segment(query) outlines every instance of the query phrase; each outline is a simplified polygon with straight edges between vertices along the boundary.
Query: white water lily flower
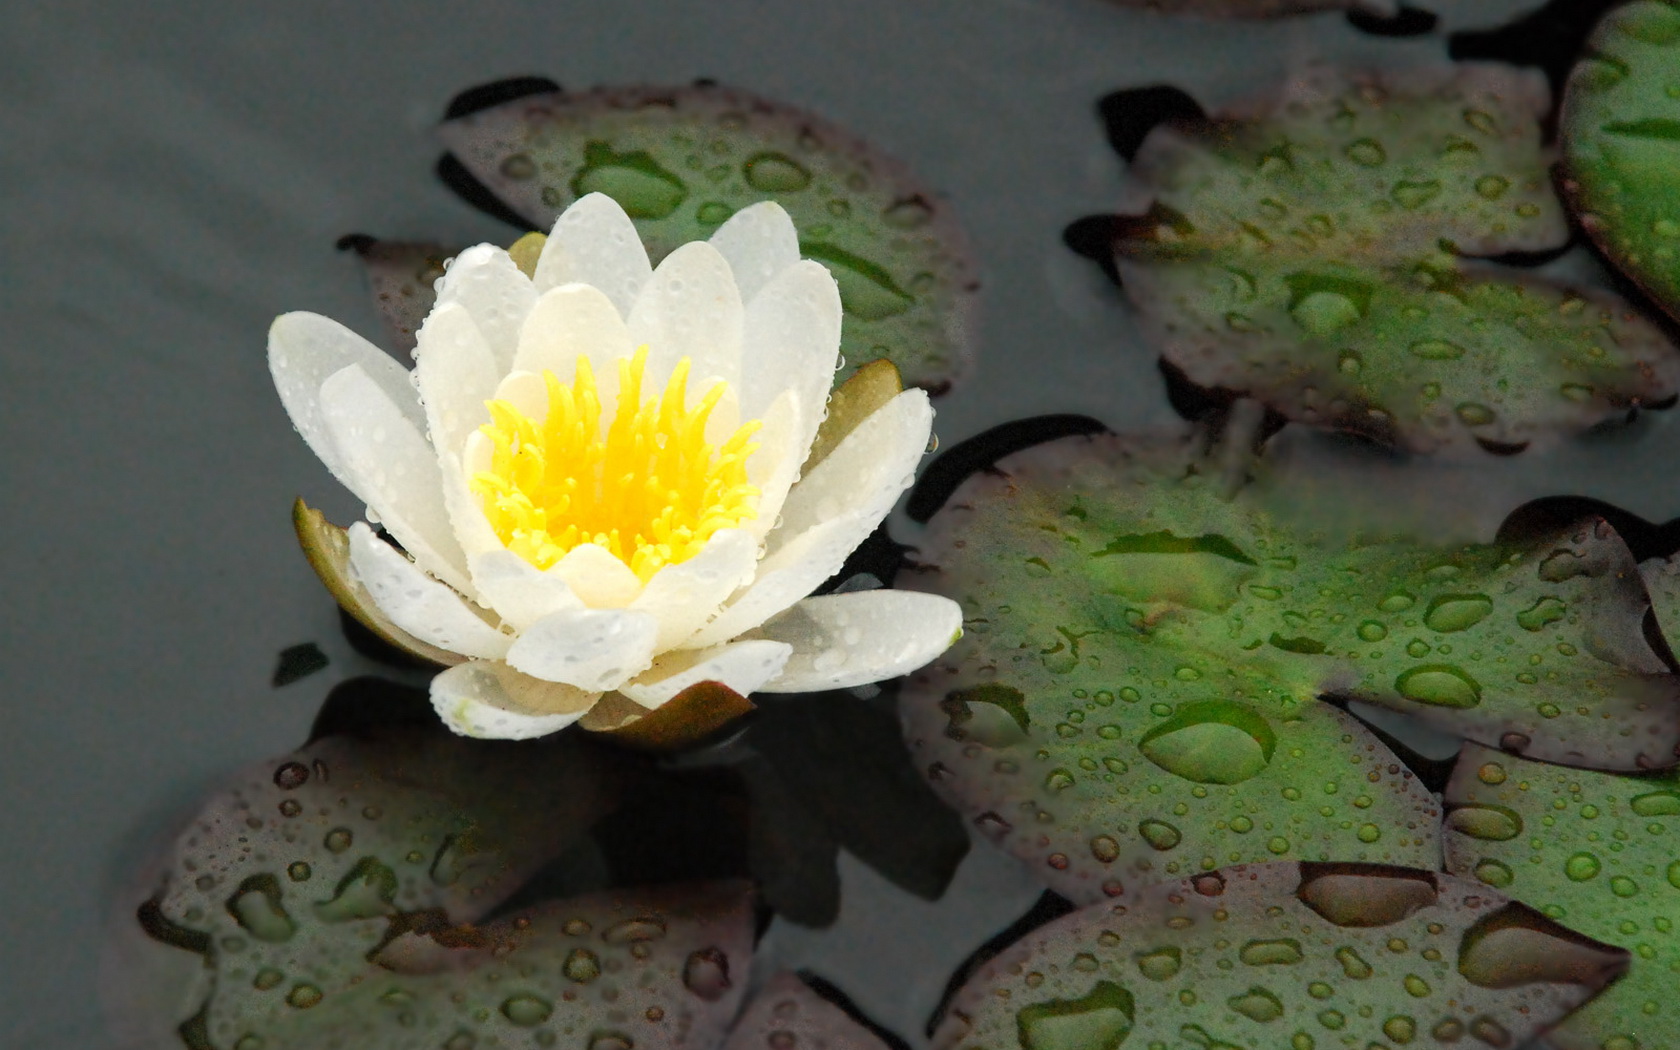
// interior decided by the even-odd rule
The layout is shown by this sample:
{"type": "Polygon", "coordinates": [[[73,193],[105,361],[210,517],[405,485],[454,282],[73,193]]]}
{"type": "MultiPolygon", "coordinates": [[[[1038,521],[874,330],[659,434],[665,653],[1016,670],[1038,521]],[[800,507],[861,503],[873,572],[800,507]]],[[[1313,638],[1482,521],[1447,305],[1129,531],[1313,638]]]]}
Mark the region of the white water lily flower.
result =
{"type": "Polygon", "coordinates": [[[807,598],[873,530],[904,490],[928,442],[933,412],[923,391],[906,390],[882,405],[805,470],[837,364],[842,309],[835,282],[821,263],[800,259],[796,231],[783,209],[769,202],[742,210],[706,241],[683,245],[652,270],[631,219],[608,197],[582,197],[559,218],[528,278],[505,250],[483,244],[460,253],[437,284],[437,302],[418,334],[413,372],[331,319],[308,313],[282,315],[269,332],[269,365],[286,410],[312,449],[402,549],[385,542],[364,522],[348,530],[350,570],[388,620],[421,641],[466,658],[433,678],[430,697],[451,729],[472,736],[522,738],[555,732],[613,691],[651,710],[698,682],[717,681],[738,692],[794,692],[859,685],[908,672],[942,652],[961,630],[958,605],[937,596],[880,589],[807,598]]]}

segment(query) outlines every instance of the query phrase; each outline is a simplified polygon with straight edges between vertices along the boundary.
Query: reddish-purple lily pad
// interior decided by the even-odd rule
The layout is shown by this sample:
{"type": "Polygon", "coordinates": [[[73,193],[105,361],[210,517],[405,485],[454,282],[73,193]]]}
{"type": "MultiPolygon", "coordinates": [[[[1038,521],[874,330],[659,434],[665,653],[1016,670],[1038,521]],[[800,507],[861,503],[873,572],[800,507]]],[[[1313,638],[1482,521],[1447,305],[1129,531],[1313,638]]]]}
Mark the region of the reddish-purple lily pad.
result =
{"type": "Polygon", "coordinates": [[[1092,905],[1040,928],[987,964],[955,997],[932,1045],[937,1050],[1019,1046],[1025,1050],[1114,1050],[1124,1046],[1248,1050],[1331,1047],[1390,1048],[1414,1043],[1509,1048],[1522,1045],[1613,980],[1627,967],[1627,952],[1577,935],[1473,881],[1422,871],[1372,866],[1281,863],[1230,868],[1142,888],[1113,903],[1092,905]]]}
{"type": "Polygon", "coordinates": [[[194,1012],[173,1019],[185,1047],[296,1049],[542,1045],[561,1038],[586,1044],[713,1047],[736,1010],[753,939],[751,892],[744,883],[617,891],[526,908],[485,923],[477,922],[604,812],[613,779],[591,751],[574,740],[502,746],[385,729],[372,740],[330,736],[237,778],[185,830],[162,865],[161,885],[137,913],[140,925],[162,952],[191,951],[203,959],[180,999],[194,1012]]]}
{"type": "Polygon", "coordinates": [[[1625,545],[1600,521],[1533,548],[1473,547],[1439,551],[1402,544],[1327,542],[1268,510],[1268,500],[1290,501],[1261,480],[1239,485],[1244,469],[1263,474],[1263,464],[1229,466],[1204,453],[1197,434],[1144,438],[1109,435],[1067,438],[1018,452],[964,483],[931,521],[915,567],[897,584],[949,595],[965,608],[965,636],[943,656],[908,679],[900,699],[907,740],[938,791],[1064,894],[1086,901],[1141,880],[1273,858],[1437,865],[1434,801],[1392,754],[1354,720],[1317,702],[1324,696],[1356,697],[1413,714],[1449,731],[1550,759],[1625,769],[1672,765],[1680,738],[1680,686],[1644,640],[1640,623],[1649,604],[1625,545]]]}
{"type": "Polygon", "coordinates": [[[1680,356],[1660,330],[1610,293],[1568,288],[1469,258],[1552,249],[1565,244],[1569,231],[1549,180],[1550,149],[1541,143],[1540,121],[1549,103],[1540,78],[1490,65],[1403,78],[1316,73],[1302,77],[1262,109],[1155,128],[1131,164],[1135,203],[1146,213],[1122,221],[1114,247],[1119,276],[1148,336],[1166,358],[1200,386],[1247,392],[1292,420],[1344,430],[1417,452],[1516,451],[1618,417],[1634,406],[1666,403],[1680,387],[1680,356]]]}

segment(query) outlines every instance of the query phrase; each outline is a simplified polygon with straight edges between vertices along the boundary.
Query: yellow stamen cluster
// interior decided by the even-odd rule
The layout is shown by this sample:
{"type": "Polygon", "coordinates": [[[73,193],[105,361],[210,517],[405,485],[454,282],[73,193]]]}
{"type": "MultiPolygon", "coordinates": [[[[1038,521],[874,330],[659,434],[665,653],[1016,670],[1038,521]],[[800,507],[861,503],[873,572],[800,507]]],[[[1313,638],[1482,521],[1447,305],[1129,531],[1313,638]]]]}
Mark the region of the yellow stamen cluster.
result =
{"type": "Polygon", "coordinates": [[[706,423],[728,385],[718,381],[692,409],[685,404],[690,361],[681,359],[661,395],[641,401],[647,350],[642,346],[632,358],[618,360],[619,394],[613,418],[603,431],[601,402],[588,358],[580,357],[570,386],[545,370],[548,404],[547,417],[538,423],[504,400],[486,402],[492,421],[480,428],[494,448],[490,470],[477,473],[471,482],[497,535],[510,549],[537,567],[547,569],[578,545],[594,543],[613,553],[645,581],[662,567],[694,557],[714,533],[757,517],[758,489],[748,483],[745,463],[758,446],[750,440],[762,424],[756,420],[744,424],[719,448],[705,442],[706,423]]]}

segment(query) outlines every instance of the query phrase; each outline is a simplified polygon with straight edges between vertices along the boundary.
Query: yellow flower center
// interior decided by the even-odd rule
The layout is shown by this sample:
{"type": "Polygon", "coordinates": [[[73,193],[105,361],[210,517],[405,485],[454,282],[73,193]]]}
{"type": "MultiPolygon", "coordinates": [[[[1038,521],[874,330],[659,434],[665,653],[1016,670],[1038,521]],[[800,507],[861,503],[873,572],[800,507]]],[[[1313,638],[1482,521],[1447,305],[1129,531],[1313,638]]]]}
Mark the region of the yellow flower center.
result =
{"type": "Polygon", "coordinates": [[[537,422],[503,399],[486,402],[492,421],[479,429],[494,446],[490,469],[475,474],[470,485],[481,498],[492,528],[509,549],[544,570],[580,544],[598,544],[619,558],[645,581],[665,565],[681,562],[697,554],[713,534],[756,517],[759,490],[748,483],[745,463],[758,446],[749,440],[762,424],[756,419],[743,425],[719,448],[705,442],[706,423],[728,386],[720,380],[690,409],[686,402],[689,358],[680,360],[663,392],[643,402],[641,393],[647,354],[645,345],[631,358],[618,360],[619,394],[613,420],[603,429],[601,403],[588,357],[579,357],[573,383],[563,385],[550,370],[543,373],[548,395],[547,417],[537,422]]]}

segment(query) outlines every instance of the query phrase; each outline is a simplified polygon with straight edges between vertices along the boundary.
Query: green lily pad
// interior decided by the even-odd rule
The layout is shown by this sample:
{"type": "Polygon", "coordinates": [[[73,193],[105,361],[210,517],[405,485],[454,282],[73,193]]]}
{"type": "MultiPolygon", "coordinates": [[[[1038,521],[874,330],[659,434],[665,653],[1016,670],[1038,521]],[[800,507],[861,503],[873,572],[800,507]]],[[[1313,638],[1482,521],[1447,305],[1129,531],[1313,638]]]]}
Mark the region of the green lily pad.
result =
{"type": "Polygon", "coordinates": [[[1680,66],[1680,10],[1672,3],[1644,0],[1617,7],[1605,16],[1587,42],[1585,55],[1574,69],[1566,86],[1560,129],[1567,171],[1564,186],[1580,216],[1581,224],[1610,260],[1649,292],[1669,312],[1680,318],[1680,185],[1680,66]]]}
{"type": "Polygon", "coordinates": [[[1626,952],[1579,936],[1468,879],[1376,865],[1279,864],[1235,867],[1145,887],[1114,903],[1092,905],[1039,928],[989,963],[959,991],[932,1043],[934,1050],[1019,1046],[1027,1050],[1116,1050],[1123,1046],[1250,1050],[1455,1044],[1504,1048],[1519,1046],[1617,977],[1627,966],[1626,952]]]}
{"type": "Polygon", "coordinates": [[[912,752],[939,791],[1012,852],[1030,861],[1057,892],[1088,901],[1141,879],[1268,859],[1376,861],[1434,868],[1437,858],[1434,801],[1384,746],[1352,719],[1317,702],[1325,694],[1354,698],[1405,711],[1451,732],[1552,759],[1630,769],[1672,764],[1680,737],[1680,685],[1644,642],[1640,624],[1648,604],[1627,548],[1600,522],[1531,549],[1471,547],[1437,551],[1410,545],[1327,541],[1269,507],[1294,502],[1263,477],[1239,487],[1194,433],[1141,438],[1104,435],[1061,439],[1017,453],[964,483],[931,521],[915,567],[896,585],[946,594],[965,608],[965,637],[906,682],[900,706],[912,752]]]}
{"type": "Polygon", "coordinates": [[[707,238],[733,213],[756,201],[775,200],[789,212],[800,234],[802,255],[823,262],[836,275],[846,316],[841,347],[849,369],[880,357],[893,361],[908,383],[942,392],[966,370],[970,357],[977,280],[966,237],[945,203],[895,160],[841,128],[811,113],[735,89],[703,83],[685,87],[623,87],[529,95],[445,121],[438,132],[446,147],[487,189],[533,225],[546,231],[564,208],[586,192],[603,192],[617,200],[634,220],[655,264],[682,243],[707,238]]]}
{"type": "Polygon", "coordinates": [[[1448,870],[1477,879],[1588,935],[1629,950],[1634,958],[1628,975],[1565,1022],[1549,1039],[1562,1050],[1650,1050],[1671,1045],[1680,1027],[1680,1008],[1673,999],[1674,974],[1680,971],[1680,935],[1674,934],[1674,918],[1680,910],[1680,777],[1638,778],[1533,763],[1471,744],[1463,749],[1444,795],[1448,807],[1446,849],[1448,870]]]}
{"type": "Polygon", "coordinates": [[[1124,224],[1115,246],[1118,271],[1147,333],[1166,358],[1199,385],[1247,392],[1291,419],[1355,433],[1418,452],[1513,451],[1672,397],[1680,383],[1680,357],[1661,332],[1608,292],[1573,290],[1464,257],[1549,249],[1566,243],[1568,228],[1551,186],[1539,125],[1548,95],[1539,79],[1491,65],[1398,82],[1325,73],[1303,79],[1264,113],[1156,129],[1140,148],[1131,172],[1149,213],[1124,224]]]}
{"type": "Polygon", "coordinates": [[[564,932],[564,921],[472,925],[602,815],[614,801],[615,777],[596,754],[576,741],[488,746],[424,731],[387,728],[366,738],[328,737],[237,777],[202,809],[163,861],[159,885],[137,914],[142,928],[157,943],[199,954],[204,962],[182,999],[198,1007],[177,1029],[187,1048],[377,1046],[413,1046],[410,1021],[443,1046],[459,1024],[471,1033],[531,1016],[511,983],[489,981],[497,948],[545,959],[564,932]],[[482,1003],[489,1012],[475,1021],[472,1011],[482,1003]]]}

